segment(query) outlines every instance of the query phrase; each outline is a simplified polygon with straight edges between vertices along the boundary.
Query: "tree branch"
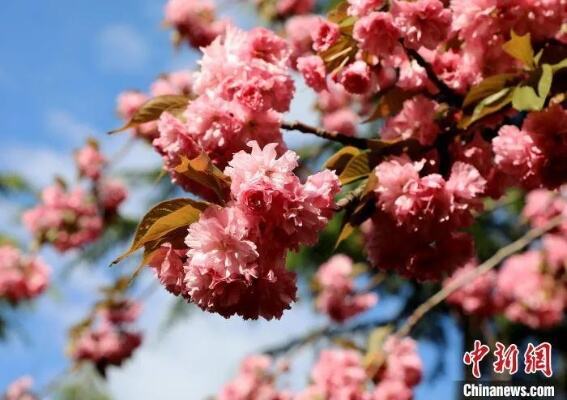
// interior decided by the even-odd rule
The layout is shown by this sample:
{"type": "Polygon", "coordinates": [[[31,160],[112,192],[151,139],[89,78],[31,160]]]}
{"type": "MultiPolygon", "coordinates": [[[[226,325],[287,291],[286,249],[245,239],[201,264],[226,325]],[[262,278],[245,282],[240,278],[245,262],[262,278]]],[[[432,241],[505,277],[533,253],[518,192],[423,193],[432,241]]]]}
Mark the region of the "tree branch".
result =
{"type": "Polygon", "coordinates": [[[282,129],[292,131],[297,131],[305,133],[312,134],[325,139],[356,147],[362,149],[366,149],[369,147],[366,139],[348,136],[337,132],[328,131],[321,128],[308,125],[298,121],[291,121],[287,122],[282,122],[281,127],[282,129]]]}
{"type": "Polygon", "coordinates": [[[414,311],[396,333],[398,337],[407,336],[416,324],[420,321],[423,316],[444,300],[451,294],[476,278],[492,269],[498,265],[506,258],[521,250],[535,240],[547,232],[556,227],[564,220],[562,214],[541,227],[530,230],[523,236],[514,242],[498,250],[494,255],[468,274],[464,275],[439,291],[418,307],[414,311]]]}
{"type": "Polygon", "coordinates": [[[428,77],[434,84],[439,90],[443,101],[445,101],[451,105],[460,107],[462,103],[462,97],[447,85],[444,81],[440,79],[434,71],[431,65],[415,50],[411,48],[406,47],[402,40],[401,43],[409,57],[415,60],[420,66],[424,68],[426,72],[428,77]]]}

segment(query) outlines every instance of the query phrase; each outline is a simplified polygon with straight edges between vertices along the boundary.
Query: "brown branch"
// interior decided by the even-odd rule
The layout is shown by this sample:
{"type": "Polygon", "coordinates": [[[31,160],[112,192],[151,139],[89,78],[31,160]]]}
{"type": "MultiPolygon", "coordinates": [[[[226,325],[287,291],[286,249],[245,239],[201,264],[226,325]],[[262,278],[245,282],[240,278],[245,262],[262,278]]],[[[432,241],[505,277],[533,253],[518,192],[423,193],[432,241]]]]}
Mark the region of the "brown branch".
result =
{"type": "Polygon", "coordinates": [[[398,337],[407,336],[413,328],[421,319],[426,314],[448,297],[451,294],[476,278],[492,269],[498,265],[506,258],[521,250],[535,240],[547,232],[558,226],[563,220],[563,216],[558,216],[550,221],[542,227],[532,229],[523,236],[514,242],[498,250],[494,255],[479,266],[474,270],[464,275],[439,291],[418,307],[414,311],[396,333],[398,337]]]}
{"type": "Polygon", "coordinates": [[[400,41],[405,50],[409,57],[415,60],[420,66],[424,68],[426,72],[428,77],[439,90],[441,96],[441,100],[446,101],[448,104],[459,107],[462,105],[463,98],[456,92],[452,89],[441,79],[437,75],[430,64],[414,49],[406,47],[402,40],[400,41]]]}
{"type": "Polygon", "coordinates": [[[362,149],[366,149],[369,147],[366,139],[348,136],[337,132],[328,131],[321,128],[308,125],[298,121],[290,121],[288,122],[282,122],[281,127],[282,129],[292,131],[297,131],[310,134],[329,140],[341,143],[345,145],[353,146],[362,149]]]}

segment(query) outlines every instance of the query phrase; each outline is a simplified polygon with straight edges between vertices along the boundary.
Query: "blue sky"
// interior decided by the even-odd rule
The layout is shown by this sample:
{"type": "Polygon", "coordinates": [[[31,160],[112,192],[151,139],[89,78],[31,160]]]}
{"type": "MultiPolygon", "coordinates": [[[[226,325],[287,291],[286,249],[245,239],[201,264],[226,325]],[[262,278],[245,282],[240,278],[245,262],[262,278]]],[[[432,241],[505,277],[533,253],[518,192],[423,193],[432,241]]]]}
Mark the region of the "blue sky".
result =
{"type": "MultiPolygon", "coordinates": [[[[85,0],[17,0],[3,3],[0,18],[0,130],[3,150],[0,159],[0,170],[18,170],[39,187],[50,182],[55,172],[73,178],[71,151],[81,144],[87,136],[97,136],[106,152],[113,153],[123,145],[128,135],[108,137],[103,133],[120,124],[114,115],[115,97],[121,90],[132,88],[145,89],[160,72],[193,66],[198,55],[185,49],[176,53],[169,44],[170,33],[161,27],[162,0],[89,1],[85,0]]],[[[165,336],[159,334],[158,327],[172,298],[161,290],[150,298],[140,325],[146,332],[147,341],[131,362],[109,374],[109,388],[117,399],[200,399],[218,389],[219,385],[230,377],[243,355],[310,330],[325,323],[324,318],[315,316],[307,302],[299,304],[279,322],[246,323],[237,319],[226,320],[196,311],[165,336]]],[[[32,374],[40,387],[66,368],[67,361],[63,353],[67,327],[84,315],[85,309],[93,300],[92,293],[101,284],[110,280],[113,272],[105,268],[109,260],[102,260],[95,268],[79,265],[66,281],[59,277],[62,266],[73,261],[73,256],[61,257],[45,249],[41,254],[54,268],[55,291],[44,297],[30,308],[8,317],[18,325],[19,334],[0,344],[0,390],[19,375],[32,374]]],[[[450,398],[451,384],[460,372],[460,339],[453,324],[447,321],[449,348],[439,355],[429,343],[420,343],[420,349],[429,368],[440,355],[449,367],[447,372],[433,382],[428,381],[419,388],[417,399],[450,398]]],[[[151,168],[159,163],[157,156],[142,145],[137,145],[120,164],[120,168],[151,168]]],[[[17,223],[18,209],[0,198],[0,220],[3,232],[7,231],[25,240],[26,236],[17,223]]],[[[250,9],[226,0],[222,10],[242,27],[249,27],[256,23],[250,9]]],[[[311,121],[315,119],[309,112],[312,97],[305,87],[300,86],[291,117],[311,121]]],[[[126,207],[126,213],[137,216],[142,212],[150,190],[135,189],[126,207]]],[[[298,361],[298,372],[289,379],[292,386],[301,387],[311,358],[307,352],[298,361]]],[[[375,312],[383,313],[392,312],[396,305],[384,302],[375,312]]],[[[293,143],[300,144],[304,137],[292,136],[293,143]]],[[[143,278],[147,283],[151,278],[147,273],[143,278]]]]}

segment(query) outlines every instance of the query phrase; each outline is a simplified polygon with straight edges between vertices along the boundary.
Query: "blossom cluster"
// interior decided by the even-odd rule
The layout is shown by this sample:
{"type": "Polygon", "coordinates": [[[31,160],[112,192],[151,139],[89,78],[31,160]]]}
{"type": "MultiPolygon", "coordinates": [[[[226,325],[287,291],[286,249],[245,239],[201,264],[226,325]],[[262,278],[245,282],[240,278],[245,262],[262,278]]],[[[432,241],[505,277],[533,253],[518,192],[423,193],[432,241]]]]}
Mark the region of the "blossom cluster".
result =
{"type": "Polygon", "coordinates": [[[18,249],[11,245],[0,245],[0,299],[4,299],[14,304],[37,297],[46,290],[49,280],[50,269],[40,258],[30,255],[25,255],[18,249]]]}
{"type": "Polygon", "coordinates": [[[83,189],[79,187],[69,191],[59,182],[44,189],[41,195],[41,203],[23,214],[23,223],[39,243],[49,243],[62,252],[85,245],[92,242],[98,238],[102,232],[103,222],[95,203],[83,189]]]}
{"type": "Polygon", "coordinates": [[[99,308],[96,312],[95,320],[77,336],[71,346],[71,356],[76,362],[87,361],[93,363],[103,375],[107,367],[112,365],[118,366],[131,357],[133,353],[140,345],[142,341],[142,335],[129,327],[138,318],[141,308],[140,304],[129,300],[121,300],[119,301],[110,301],[99,308]]]}
{"type": "Polygon", "coordinates": [[[218,400],[246,400],[251,399],[274,400],[291,400],[291,396],[289,393],[278,391],[275,385],[275,381],[276,377],[272,367],[273,361],[270,356],[260,355],[253,355],[245,358],[240,365],[238,373],[231,381],[224,385],[217,397],[218,400]]]}
{"type": "MultiPolygon", "coordinates": [[[[501,312],[512,321],[524,324],[534,329],[549,328],[557,325],[562,321],[566,305],[567,287],[564,282],[567,271],[567,225],[563,225],[542,237],[540,249],[531,249],[523,253],[512,256],[506,260],[498,271],[491,271],[476,278],[451,294],[447,299],[448,303],[458,306],[466,313],[488,317],[501,312]]],[[[523,215],[533,226],[541,226],[554,217],[567,213],[567,201],[558,193],[541,189],[528,193],[523,215]]],[[[461,268],[449,279],[444,282],[446,286],[457,280],[463,279],[474,270],[477,262],[471,261],[461,268]]]]}
{"type": "Polygon", "coordinates": [[[318,311],[329,316],[334,321],[340,323],[361,313],[374,306],[377,302],[378,298],[375,293],[356,293],[353,277],[354,273],[353,268],[353,261],[347,255],[339,254],[330,258],[327,262],[320,266],[315,277],[315,281],[319,289],[319,293],[316,299],[316,307],[318,311]]]}
{"type": "Polygon", "coordinates": [[[311,373],[311,385],[296,396],[294,400],[314,400],[322,398],[330,400],[352,399],[359,400],[379,400],[388,399],[411,400],[413,396],[413,388],[421,381],[423,366],[417,350],[417,343],[410,338],[398,338],[390,335],[385,341],[382,350],[383,362],[376,375],[369,377],[362,355],[357,350],[335,349],[323,350],[311,373]],[[374,387],[369,386],[371,381],[375,382],[374,387]]]}
{"type": "Polygon", "coordinates": [[[8,387],[2,397],[3,400],[36,400],[39,398],[32,393],[31,388],[33,385],[33,379],[28,376],[23,376],[12,382],[8,387]]]}
{"type": "Polygon", "coordinates": [[[279,318],[295,299],[296,291],[295,275],[284,268],[287,250],[295,250],[301,245],[314,245],[317,239],[318,232],[322,230],[333,213],[334,197],[339,192],[339,183],[335,174],[327,170],[308,177],[304,184],[293,172],[297,165],[298,156],[290,150],[278,157],[276,142],[262,147],[256,142],[250,142],[251,152],[237,152],[224,171],[231,179],[230,199],[224,207],[212,205],[202,213],[198,221],[190,225],[184,248],[175,247],[173,243],[165,243],[155,254],[149,265],[154,267],[162,284],[172,292],[188,298],[204,310],[218,313],[226,317],[237,314],[247,318],[279,318]]]}
{"type": "Polygon", "coordinates": [[[97,142],[90,139],[85,146],[75,152],[75,160],[80,179],[84,178],[91,187],[89,192],[80,185],[68,190],[66,183],[58,179],[54,184],[44,189],[41,194],[41,203],[24,213],[23,218],[24,225],[31,233],[38,244],[50,243],[59,251],[63,252],[89,244],[99,238],[103,231],[104,225],[116,215],[119,207],[127,199],[127,190],[123,183],[118,180],[106,177],[105,168],[108,164],[107,160],[101,152],[97,142]]]}
{"type": "Polygon", "coordinates": [[[448,181],[439,174],[422,172],[427,167],[425,161],[413,162],[405,156],[384,161],[376,167],[375,172],[378,182],[374,190],[376,194],[377,210],[372,219],[365,227],[366,237],[366,248],[369,258],[373,264],[383,269],[394,270],[404,276],[421,280],[440,279],[443,275],[451,272],[470,258],[473,250],[472,238],[460,230],[470,225],[473,220],[473,211],[481,209],[481,202],[478,196],[485,191],[486,181],[472,165],[461,162],[454,162],[448,181]]]}
{"type": "Polygon", "coordinates": [[[369,373],[364,357],[358,350],[334,348],[322,350],[310,374],[310,385],[296,393],[278,389],[276,383],[278,373],[285,372],[285,367],[275,364],[271,357],[263,355],[251,355],[242,362],[236,377],[223,386],[218,396],[218,400],[243,400],[252,399],[275,400],[341,400],[345,399],[356,400],[381,400],[388,399],[411,400],[413,396],[413,389],[422,379],[423,367],[417,348],[417,343],[408,337],[400,338],[390,336],[385,341],[380,351],[381,366],[375,375],[369,373]]]}
{"type": "Polygon", "coordinates": [[[191,47],[198,48],[209,45],[218,35],[222,34],[228,24],[228,20],[216,18],[216,8],[213,0],[169,0],[165,7],[165,24],[175,29],[174,43],[177,45],[184,41],[188,43],[191,47]]]}
{"type": "MultiPolygon", "coordinates": [[[[347,15],[354,23],[339,25],[336,21],[320,18],[317,27],[311,30],[312,48],[319,55],[305,55],[311,58],[308,65],[302,71],[306,77],[319,76],[320,85],[312,85],[317,91],[325,87],[326,76],[342,84],[349,92],[356,94],[377,93],[393,85],[405,90],[425,90],[435,93],[435,87],[429,79],[423,66],[413,58],[411,51],[416,51],[430,64],[432,69],[447,86],[460,93],[464,93],[484,77],[498,73],[509,72],[518,68],[516,61],[502,51],[502,46],[508,39],[512,30],[519,34],[530,32],[534,41],[539,42],[547,39],[562,38],[561,26],[567,17],[567,10],[561,0],[534,3],[529,1],[500,2],[496,0],[454,0],[446,3],[440,0],[395,1],[389,2],[377,0],[348,0],[347,15]],[[333,46],[341,46],[345,40],[352,40],[359,52],[338,71],[327,71],[322,59],[333,46]],[[450,45],[457,40],[460,46],[450,45]]],[[[309,85],[314,79],[306,79],[309,85]]]]}

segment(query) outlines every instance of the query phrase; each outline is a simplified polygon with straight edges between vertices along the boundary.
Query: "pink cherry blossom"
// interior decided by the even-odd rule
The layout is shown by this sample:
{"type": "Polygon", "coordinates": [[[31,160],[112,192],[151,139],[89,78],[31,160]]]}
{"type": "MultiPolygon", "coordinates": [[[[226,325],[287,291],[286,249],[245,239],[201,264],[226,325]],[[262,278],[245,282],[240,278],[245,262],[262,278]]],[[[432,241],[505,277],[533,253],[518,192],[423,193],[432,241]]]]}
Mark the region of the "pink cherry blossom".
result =
{"type": "Polygon", "coordinates": [[[164,112],[160,117],[158,124],[159,137],[153,140],[152,144],[157,151],[162,155],[163,161],[163,167],[171,176],[172,182],[187,190],[206,198],[214,198],[214,194],[211,189],[192,180],[175,170],[180,166],[184,157],[189,160],[198,157],[202,150],[200,146],[196,142],[194,138],[187,130],[187,128],[183,123],[168,112],[164,112]]]}
{"type": "Polygon", "coordinates": [[[525,131],[511,125],[506,125],[499,129],[498,136],[491,141],[495,155],[494,161],[500,170],[516,178],[529,187],[537,186],[539,182],[541,165],[544,161],[544,157],[541,150],[534,142],[533,138],[525,131]]]}
{"type": "Polygon", "coordinates": [[[181,95],[190,96],[192,93],[193,77],[193,73],[187,70],[181,70],[160,76],[151,86],[150,92],[154,97],[166,95],[181,95]]]}
{"type": "Polygon", "coordinates": [[[277,0],[277,5],[276,7],[279,15],[283,16],[290,15],[305,14],[310,13],[313,9],[315,5],[315,0],[277,0]]]}
{"type": "Polygon", "coordinates": [[[322,289],[316,300],[316,306],[319,311],[328,315],[334,321],[340,323],[365,311],[375,305],[378,299],[376,294],[372,293],[362,294],[356,294],[354,290],[353,273],[353,261],[347,256],[339,254],[330,258],[325,264],[321,265],[316,275],[316,280],[322,289]]]}
{"type": "Polygon", "coordinates": [[[192,47],[198,48],[209,44],[219,35],[223,32],[227,23],[225,20],[216,20],[215,13],[215,6],[212,0],[169,0],[165,8],[165,22],[176,29],[180,38],[186,39],[192,47]]]}
{"type": "Polygon", "coordinates": [[[94,142],[89,142],[82,148],[75,153],[75,158],[80,175],[93,180],[97,180],[101,177],[102,170],[106,163],[106,160],[99,150],[98,145],[94,142]]]}
{"type": "Polygon", "coordinates": [[[371,220],[366,222],[364,226],[365,238],[365,248],[372,265],[384,270],[392,270],[405,277],[421,281],[432,280],[438,280],[450,273],[470,259],[473,255],[473,245],[472,238],[466,233],[455,231],[439,230],[423,234],[418,231],[408,232],[404,226],[399,226],[393,218],[378,212],[371,220]]]}
{"type": "Polygon", "coordinates": [[[141,334],[124,330],[110,324],[104,324],[93,330],[86,330],[77,340],[73,348],[72,355],[75,360],[80,361],[88,361],[94,363],[99,369],[103,370],[110,365],[120,365],[127,359],[131,357],[135,349],[140,346],[142,339],[141,334]]]}
{"type": "Polygon", "coordinates": [[[102,206],[107,213],[116,213],[119,207],[128,197],[128,192],[126,187],[121,181],[114,179],[104,179],[99,184],[97,190],[97,195],[102,206]]]}
{"type": "Polygon", "coordinates": [[[336,24],[327,20],[320,18],[312,33],[313,45],[313,49],[318,52],[323,52],[327,50],[333,46],[337,42],[341,35],[339,26],[336,24]]]}
{"type": "Polygon", "coordinates": [[[68,192],[58,183],[43,190],[42,195],[42,202],[34,208],[25,212],[23,216],[23,223],[38,241],[51,243],[56,249],[62,252],[85,245],[94,241],[100,236],[103,226],[102,220],[94,203],[80,187],[68,192]]]}
{"type": "Polygon", "coordinates": [[[319,92],[326,89],[326,69],[323,60],[317,55],[299,57],[297,60],[297,69],[302,75],[307,85],[316,91],[319,92]]]}
{"type": "MultiPolygon", "coordinates": [[[[475,278],[452,293],[447,298],[447,303],[457,306],[465,313],[469,315],[489,316],[493,314],[497,311],[497,307],[495,303],[494,293],[496,282],[496,274],[493,270],[488,272],[475,278]]],[[[472,260],[459,269],[449,278],[444,281],[443,285],[446,287],[456,281],[461,281],[464,277],[469,275],[476,268],[477,264],[475,260],[472,260]]]]}
{"type": "Polygon", "coordinates": [[[128,299],[112,302],[101,309],[99,313],[104,320],[115,325],[135,322],[138,318],[141,312],[141,304],[128,299]]]}
{"type": "Polygon", "coordinates": [[[324,350],[320,353],[319,358],[312,370],[311,377],[313,384],[323,396],[323,398],[330,400],[350,399],[355,400],[363,400],[365,397],[365,383],[367,379],[366,372],[362,364],[362,357],[359,352],[353,350],[331,349],[329,350],[324,350]]]}
{"type": "Polygon", "coordinates": [[[389,336],[386,340],[383,346],[383,350],[385,354],[385,362],[384,367],[380,374],[380,379],[384,381],[396,380],[403,382],[410,388],[415,386],[420,383],[423,373],[423,365],[417,349],[417,343],[412,339],[408,337],[399,338],[395,336],[389,336]]]}
{"type": "Polygon", "coordinates": [[[440,132],[440,128],[435,121],[435,115],[438,105],[435,101],[428,99],[421,95],[419,95],[404,101],[402,110],[394,117],[388,118],[381,133],[382,138],[389,141],[404,140],[413,138],[419,141],[419,143],[425,146],[432,145],[440,132]]]}
{"type": "Polygon", "coordinates": [[[422,46],[431,49],[436,48],[439,43],[446,39],[452,20],[450,10],[444,8],[443,3],[439,0],[418,0],[410,2],[406,1],[394,0],[391,11],[396,24],[402,33],[405,45],[417,49],[422,46]]]}
{"type": "Polygon", "coordinates": [[[359,17],[363,17],[371,12],[376,10],[383,6],[385,2],[384,0],[347,0],[349,4],[348,13],[349,15],[359,17]]]}
{"type": "Polygon", "coordinates": [[[40,258],[33,256],[27,256],[22,254],[20,250],[10,245],[2,245],[0,248],[0,297],[14,303],[35,298],[45,291],[49,281],[50,269],[40,258]]]}
{"type": "Polygon", "coordinates": [[[354,94],[365,94],[371,89],[372,79],[370,68],[367,63],[359,60],[342,69],[338,76],[338,80],[349,93],[354,94]]]}
{"type": "Polygon", "coordinates": [[[165,243],[157,250],[153,254],[149,262],[150,266],[155,269],[155,272],[160,282],[167,290],[176,295],[185,295],[186,291],[184,281],[185,276],[183,267],[185,260],[186,249],[174,249],[171,243],[165,243]]]}
{"type": "Polygon", "coordinates": [[[241,364],[237,375],[221,389],[218,398],[220,400],[246,400],[250,399],[267,400],[290,400],[289,394],[277,390],[274,384],[274,379],[270,371],[270,368],[273,361],[270,357],[261,355],[252,355],[244,359],[241,364]]]}
{"type": "MultiPolygon", "coordinates": [[[[320,17],[313,15],[299,15],[288,19],[285,24],[285,34],[286,38],[290,44],[292,51],[291,57],[292,61],[296,60],[300,57],[312,54],[312,49],[313,41],[311,34],[314,25],[318,22],[320,17]]],[[[291,65],[295,65],[294,61],[291,65]]]]}
{"type": "Polygon", "coordinates": [[[322,122],[324,129],[333,132],[339,132],[342,134],[349,136],[355,136],[357,128],[360,118],[349,106],[344,108],[340,109],[324,115],[322,122]]]}
{"type": "Polygon", "coordinates": [[[504,315],[512,321],[524,324],[534,329],[539,329],[552,327],[560,323],[563,318],[565,287],[551,276],[543,272],[544,262],[543,253],[536,251],[529,251],[522,254],[512,256],[505,261],[498,274],[497,283],[497,293],[503,308],[504,315]]]}
{"type": "Polygon", "coordinates": [[[339,191],[338,179],[335,174],[327,170],[318,173],[309,177],[303,186],[292,170],[297,166],[297,155],[289,150],[277,159],[276,144],[267,145],[262,150],[257,143],[251,142],[252,151],[248,153],[243,151],[236,154],[224,172],[232,178],[231,191],[237,205],[255,218],[268,224],[262,236],[271,238],[276,242],[285,243],[288,248],[295,249],[301,244],[314,244],[317,239],[317,233],[325,226],[333,211],[334,197],[339,191]]]}
{"type": "Polygon", "coordinates": [[[255,227],[249,217],[237,208],[233,207],[222,208],[210,207],[201,216],[198,222],[190,226],[186,242],[189,249],[185,266],[187,291],[193,302],[203,309],[212,312],[216,312],[226,317],[236,314],[243,316],[245,319],[262,317],[266,319],[280,318],[284,310],[289,308],[291,302],[295,300],[295,275],[285,270],[284,255],[280,253],[261,255],[259,251],[268,252],[269,248],[259,248],[255,242],[259,240],[255,227]]]}
{"type": "Polygon", "coordinates": [[[393,53],[395,49],[399,46],[398,40],[400,36],[400,33],[394,22],[392,15],[386,12],[373,12],[368,15],[358,20],[354,26],[353,37],[359,42],[360,48],[378,56],[388,56],[393,53]]]}

